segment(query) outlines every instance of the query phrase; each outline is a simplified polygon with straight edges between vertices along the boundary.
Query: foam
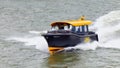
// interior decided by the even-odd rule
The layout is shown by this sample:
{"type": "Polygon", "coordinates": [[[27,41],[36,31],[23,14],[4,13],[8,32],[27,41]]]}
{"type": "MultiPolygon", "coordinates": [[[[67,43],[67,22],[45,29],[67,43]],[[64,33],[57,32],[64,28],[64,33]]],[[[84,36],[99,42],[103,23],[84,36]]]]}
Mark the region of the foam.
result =
{"type": "Polygon", "coordinates": [[[45,37],[40,36],[37,36],[33,37],[11,37],[6,40],[13,40],[21,42],[24,42],[26,46],[35,46],[35,48],[40,50],[41,51],[45,52],[49,52],[48,49],[48,45],[45,39],[43,38],[45,37]]]}

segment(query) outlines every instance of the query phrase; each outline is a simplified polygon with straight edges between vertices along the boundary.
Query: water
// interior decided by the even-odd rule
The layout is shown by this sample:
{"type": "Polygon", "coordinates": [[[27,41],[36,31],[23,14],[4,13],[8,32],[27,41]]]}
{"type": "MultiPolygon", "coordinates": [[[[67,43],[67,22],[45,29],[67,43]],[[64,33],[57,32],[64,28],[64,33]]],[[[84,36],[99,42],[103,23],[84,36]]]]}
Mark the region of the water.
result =
{"type": "MultiPolygon", "coordinates": [[[[0,68],[119,68],[120,66],[120,60],[119,62],[120,56],[120,45],[119,47],[120,41],[120,10],[119,5],[120,7],[120,1],[118,0],[92,0],[88,1],[82,0],[54,0],[56,1],[50,0],[23,0],[17,1],[19,0],[0,0],[0,52],[0,68]],[[84,44],[78,44],[77,46],[71,48],[76,49],[78,50],[71,52],[62,53],[51,56],[49,54],[47,44],[45,40],[40,34],[46,32],[50,28],[49,24],[54,21],[60,20],[73,19],[78,19],[81,15],[85,15],[87,19],[89,19],[93,21],[93,25],[91,26],[91,30],[95,30],[98,33],[99,37],[99,42],[96,42],[84,44]]],[[[65,50],[67,50],[72,49],[70,48],[66,48],[65,50]]]]}

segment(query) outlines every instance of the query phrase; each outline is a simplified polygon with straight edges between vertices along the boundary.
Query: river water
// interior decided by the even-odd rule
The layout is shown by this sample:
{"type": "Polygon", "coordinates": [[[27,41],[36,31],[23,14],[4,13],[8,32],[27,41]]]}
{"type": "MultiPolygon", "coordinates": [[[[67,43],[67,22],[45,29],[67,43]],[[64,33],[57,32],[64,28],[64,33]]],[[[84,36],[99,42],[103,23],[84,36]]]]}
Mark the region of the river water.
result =
{"type": "MultiPolygon", "coordinates": [[[[120,16],[120,0],[0,0],[0,52],[0,68],[120,68],[120,16]],[[75,49],[75,51],[62,53],[51,56],[48,51],[48,46],[45,40],[41,35],[40,37],[40,33],[47,32],[45,31],[50,29],[50,28],[49,24],[54,21],[70,19],[78,19],[81,15],[85,15],[87,19],[93,21],[93,25],[91,26],[91,30],[94,30],[99,36],[99,42],[96,42],[84,44],[78,44],[77,46],[73,47],[71,48],[74,49],[75,49]]],[[[72,49],[70,48],[66,48],[65,50],[69,49],[72,49]]]]}

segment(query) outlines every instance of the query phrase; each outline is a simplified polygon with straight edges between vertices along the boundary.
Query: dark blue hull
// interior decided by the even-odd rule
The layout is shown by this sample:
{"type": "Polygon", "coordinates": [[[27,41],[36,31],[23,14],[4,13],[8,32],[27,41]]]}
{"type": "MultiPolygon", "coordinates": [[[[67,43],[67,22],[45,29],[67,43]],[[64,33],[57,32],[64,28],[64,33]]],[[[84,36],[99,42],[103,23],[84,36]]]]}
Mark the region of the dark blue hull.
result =
{"type": "Polygon", "coordinates": [[[78,34],[74,33],[50,33],[44,34],[41,36],[44,36],[48,43],[48,46],[51,47],[72,47],[77,45],[77,44],[89,42],[96,41],[98,41],[98,35],[93,32],[88,32],[90,33],[83,33],[85,34],[81,33],[83,34],[79,33],[80,34],[76,33],[78,34]]]}

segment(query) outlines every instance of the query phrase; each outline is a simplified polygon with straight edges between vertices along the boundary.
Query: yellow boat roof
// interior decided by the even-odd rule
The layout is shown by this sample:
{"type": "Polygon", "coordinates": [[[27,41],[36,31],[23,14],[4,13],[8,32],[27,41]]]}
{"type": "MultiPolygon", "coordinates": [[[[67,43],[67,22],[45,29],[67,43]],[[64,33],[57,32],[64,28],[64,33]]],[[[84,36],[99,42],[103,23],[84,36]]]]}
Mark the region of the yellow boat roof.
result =
{"type": "Polygon", "coordinates": [[[51,26],[62,25],[66,26],[65,25],[80,26],[93,24],[91,23],[93,22],[86,20],[85,21],[83,17],[82,17],[78,20],[72,20],[60,21],[51,23],[51,26]]]}

